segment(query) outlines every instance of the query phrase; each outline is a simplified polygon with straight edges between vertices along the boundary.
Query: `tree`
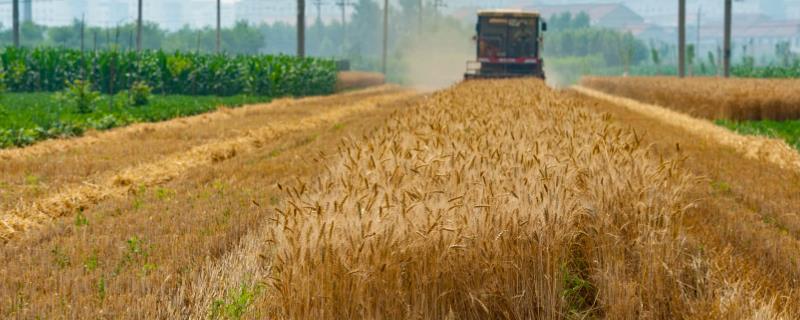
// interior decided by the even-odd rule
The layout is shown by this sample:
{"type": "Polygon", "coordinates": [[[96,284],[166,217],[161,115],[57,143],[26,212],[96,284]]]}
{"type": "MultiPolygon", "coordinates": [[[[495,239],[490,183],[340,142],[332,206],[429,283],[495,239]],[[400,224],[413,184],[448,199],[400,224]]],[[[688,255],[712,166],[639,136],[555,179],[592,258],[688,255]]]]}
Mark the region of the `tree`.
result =
{"type": "Polygon", "coordinates": [[[354,44],[350,49],[349,56],[374,56],[378,54],[380,46],[379,44],[381,32],[381,9],[376,2],[369,0],[359,0],[354,7],[354,13],[348,28],[348,43],[354,44]]]}
{"type": "Polygon", "coordinates": [[[589,28],[590,26],[590,16],[585,12],[580,12],[578,15],[577,14],[571,24],[572,28],[579,29],[585,28],[589,28]]]}

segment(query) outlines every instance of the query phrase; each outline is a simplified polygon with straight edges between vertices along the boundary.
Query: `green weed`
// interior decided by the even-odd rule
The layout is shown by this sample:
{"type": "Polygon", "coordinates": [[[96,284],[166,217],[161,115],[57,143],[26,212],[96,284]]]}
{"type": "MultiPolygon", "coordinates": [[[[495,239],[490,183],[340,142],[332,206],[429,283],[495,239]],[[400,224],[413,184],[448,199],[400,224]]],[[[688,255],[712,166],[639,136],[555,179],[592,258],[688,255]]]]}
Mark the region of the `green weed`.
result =
{"type": "Polygon", "coordinates": [[[271,195],[270,198],[269,202],[271,206],[277,206],[280,202],[280,198],[274,195],[271,195]]]}
{"type": "Polygon", "coordinates": [[[106,280],[104,276],[101,276],[98,281],[97,284],[97,291],[98,297],[100,300],[104,300],[106,296],[106,280]]]}
{"type": "Polygon", "coordinates": [[[156,197],[160,200],[164,201],[170,199],[176,195],[176,191],[166,188],[160,187],[155,190],[156,197]]]}
{"type": "Polygon", "coordinates": [[[800,150],[800,120],[775,121],[771,120],[755,121],[741,121],[717,120],[716,124],[727,128],[738,133],[748,135],[758,135],[781,139],[785,141],[791,146],[800,150]]]}
{"type": "Polygon", "coordinates": [[[51,251],[53,258],[54,263],[59,269],[63,269],[71,265],[70,257],[65,254],[60,247],[56,246],[51,251]]]}
{"type": "Polygon", "coordinates": [[[151,272],[156,270],[157,269],[157,265],[154,263],[145,263],[142,267],[142,275],[145,276],[150,274],[151,272]]]}
{"type": "Polygon", "coordinates": [[[249,287],[243,284],[238,291],[231,292],[226,299],[215,300],[212,304],[209,317],[212,319],[241,319],[249,306],[251,305],[255,297],[261,290],[260,286],[249,287]]]}
{"type": "Polygon", "coordinates": [[[91,272],[95,270],[99,265],[99,260],[96,249],[90,256],[86,258],[83,265],[86,272],[91,272]]]}
{"type": "Polygon", "coordinates": [[[25,177],[25,184],[29,186],[38,186],[40,183],[40,177],[36,175],[32,174],[27,174],[25,177]]]}
{"type": "Polygon", "coordinates": [[[732,192],[732,188],[731,188],[730,184],[727,183],[723,181],[713,181],[711,184],[712,189],[718,193],[729,194],[732,192]]]}
{"type": "Polygon", "coordinates": [[[76,227],[87,226],[89,225],[89,222],[87,217],[83,214],[83,210],[80,210],[76,216],[75,218],[75,222],[74,223],[76,227]]]}
{"type": "Polygon", "coordinates": [[[563,282],[563,290],[561,294],[562,298],[568,303],[571,318],[586,318],[591,311],[594,303],[593,298],[595,294],[596,290],[590,281],[585,279],[583,275],[572,267],[565,265],[562,266],[563,282]]]}

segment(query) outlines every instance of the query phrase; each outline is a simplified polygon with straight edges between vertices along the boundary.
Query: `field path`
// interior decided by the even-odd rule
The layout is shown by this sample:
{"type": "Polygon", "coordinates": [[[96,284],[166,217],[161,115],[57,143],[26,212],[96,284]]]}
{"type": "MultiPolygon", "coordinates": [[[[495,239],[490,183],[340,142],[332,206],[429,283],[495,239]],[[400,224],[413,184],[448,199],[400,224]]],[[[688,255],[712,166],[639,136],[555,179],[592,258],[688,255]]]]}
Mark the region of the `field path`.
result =
{"type": "Polygon", "coordinates": [[[723,281],[742,283],[744,292],[760,288],[754,297],[767,292],[778,293],[782,298],[773,302],[791,314],[797,314],[800,307],[795,301],[800,301],[800,237],[800,161],[800,154],[781,141],[759,137],[741,136],[705,120],[697,119],[663,108],[582,88],[576,88],[570,93],[581,99],[589,99],[595,103],[586,104],[596,111],[609,113],[616,122],[630,127],[644,135],[644,143],[651,144],[663,158],[678,156],[686,157],[685,166],[691,173],[705,180],[692,192],[699,205],[685,218],[695,245],[702,248],[726,277],[723,281]]]}

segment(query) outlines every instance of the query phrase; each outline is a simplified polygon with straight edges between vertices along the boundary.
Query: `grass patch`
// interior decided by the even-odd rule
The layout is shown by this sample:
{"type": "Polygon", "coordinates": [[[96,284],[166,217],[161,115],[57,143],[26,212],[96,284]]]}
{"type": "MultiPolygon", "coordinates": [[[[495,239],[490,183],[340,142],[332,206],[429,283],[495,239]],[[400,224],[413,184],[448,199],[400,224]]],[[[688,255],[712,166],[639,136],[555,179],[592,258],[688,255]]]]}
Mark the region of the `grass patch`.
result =
{"type": "Polygon", "coordinates": [[[259,286],[250,287],[243,284],[238,291],[230,292],[226,298],[215,300],[211,306],[209,314],[209,319],[241,319],[248,308],[252,303],[256,295],[258,295],[261,290],[259,286]]]}
{"type": "Polygon", "coordinates": [[[80,136],[87,130],[105,130],[140,122],[156,122],[213,111],[220,106],[237,107],[247,104],[268,102],[272,98],[259,96],[239,95],[227,97],[209,96],[153,95],[148,104],[140,106],[131,105],[127,95],[123,93],[112,96],[103,94],[94,105],[90,113],[82,113],[74,106],[58,98],[56,93],[43,93],[5,93],[0,98],[0,148],[18,147],[32,144],[38,141],[53,138],[80,136]]]}
{"type": "Polygon", "coordinates": [[[776,121],[769,120],[755,121],[744,121],[716,120],[716,124],[727,128],[738,133],[748,135],[758,135],[781,139],[785,141],[791,146],[800,150],[800,120],[776,121]]]}

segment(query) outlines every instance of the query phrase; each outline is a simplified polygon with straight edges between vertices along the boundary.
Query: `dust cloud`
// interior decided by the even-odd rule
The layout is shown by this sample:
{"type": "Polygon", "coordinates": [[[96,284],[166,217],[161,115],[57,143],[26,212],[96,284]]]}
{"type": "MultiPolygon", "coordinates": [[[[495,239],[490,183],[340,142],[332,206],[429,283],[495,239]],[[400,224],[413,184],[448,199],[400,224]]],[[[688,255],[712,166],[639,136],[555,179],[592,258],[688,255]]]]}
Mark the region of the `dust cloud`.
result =
{"type": "Polygon", "coordinates": [[[475,60],[475,45],[472,39],[474,32],[470,32],[467,27],[459,27],[449,24],[444,24],[437,28],[432,28],[417,36],[406,40],[405,46],[402,52],[400,61],[403,71],[403,83],[419,90],[431,91],[446,88],[462,80],[466,69],[466,63],[470,60],[475,60]]]}

